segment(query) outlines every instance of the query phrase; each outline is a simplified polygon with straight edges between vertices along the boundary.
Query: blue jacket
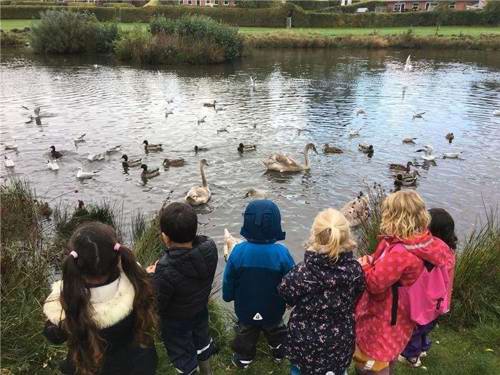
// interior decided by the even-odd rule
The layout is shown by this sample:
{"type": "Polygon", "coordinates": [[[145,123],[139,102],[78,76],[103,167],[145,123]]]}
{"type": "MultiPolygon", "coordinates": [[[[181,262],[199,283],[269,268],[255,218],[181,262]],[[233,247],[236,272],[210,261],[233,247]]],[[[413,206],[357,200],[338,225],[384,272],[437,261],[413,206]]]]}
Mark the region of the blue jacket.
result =
{"type": "Polygon", "coordinates": [[[229,257],[224,273],[223,284],[223,299],[227,302],[234,301],[235,312],[239,322],[249,325],[270,326],[277,324],[281,321],[285,310],[285,303],[278,293],[277,288],[283,278],[295,265],[294,261],[286,247],[278,243],[262,244],[245,241],[235,246],[229,257]]]}

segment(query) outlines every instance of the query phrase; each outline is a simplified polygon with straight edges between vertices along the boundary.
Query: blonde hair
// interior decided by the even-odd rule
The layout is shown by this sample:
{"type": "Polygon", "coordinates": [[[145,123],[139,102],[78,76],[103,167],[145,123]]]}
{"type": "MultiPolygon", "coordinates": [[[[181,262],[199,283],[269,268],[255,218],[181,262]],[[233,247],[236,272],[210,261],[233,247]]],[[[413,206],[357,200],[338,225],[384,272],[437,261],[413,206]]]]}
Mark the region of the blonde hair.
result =
{"type": "Polygon", "coordinates": [[[356,242],[351,238],[350,225],[348,221],[340,211],[330,208],[320,212],[315,218],[311,229],[309,242],[308,243],[308,248],[318,253],[325,254],[336,260],[341,253],[352,250],[356,246],[356,242]]]}
{"type": "Polygon", "coordinates": [[[381,234],[391,236],[395,236],[401,238],[408,238],[414,235],[422,233],[427,229],[430,222],[430,216],[426,208],[425,203],[417,192],[410,190],[403,190],[390,195],[382,202],[382,218],[380,228],[381,234]]]}

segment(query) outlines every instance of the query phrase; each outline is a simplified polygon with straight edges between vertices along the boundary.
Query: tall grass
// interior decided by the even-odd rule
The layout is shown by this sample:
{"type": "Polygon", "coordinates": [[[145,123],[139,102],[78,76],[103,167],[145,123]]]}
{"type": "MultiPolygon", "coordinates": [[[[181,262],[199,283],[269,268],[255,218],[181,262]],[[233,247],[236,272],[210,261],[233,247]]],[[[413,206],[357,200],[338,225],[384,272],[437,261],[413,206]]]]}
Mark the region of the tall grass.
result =
{"type": "Polygon", "coordinates": [[[369,215],[366,219],[362,220],[359,228],[358,247],[357,251],[360,256],[365,255],[372,254],[375,250],[377,244],[380,231],[381,213],[381,205],[386,196],[386,192],[380,185],[375,183],[373,186],[367,186],[367,192],[369,208],[369,215]]]}

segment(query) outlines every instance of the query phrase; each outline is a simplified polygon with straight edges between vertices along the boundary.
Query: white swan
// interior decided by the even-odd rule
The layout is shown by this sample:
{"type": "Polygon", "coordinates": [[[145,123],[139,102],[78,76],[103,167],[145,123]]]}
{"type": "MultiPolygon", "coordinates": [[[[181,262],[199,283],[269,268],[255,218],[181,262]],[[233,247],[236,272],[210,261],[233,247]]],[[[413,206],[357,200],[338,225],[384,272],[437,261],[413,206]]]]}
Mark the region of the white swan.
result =
{"type": "Polygon", "coordinates": [[[90,172],[82,171],[84,170],[80,167],[78,170],[77,174],[77,178],[81,180],[88,179],[90,179],[94,177],[95,173],[94,172],[90,172]]]}
{"type": "Polygon", "coordinates": [[[404,71],[407,72],[412,71],[413,67],[411,63],[411,55],[408,55],[404,68],[404,71]]]}
{"type": "Polygon", "coordinates": [[[47,160],[47,165],[48,169],[52,170],[53,171],[59,170],[59,166],[57,162],[57,160],[49,160],[48,162],[47,160]]]}
{"type": "Polygon", "coordinates": [[[242,240],[231,235],[229,231],[225,228],[224,231],[224,236],[223,253],[225,261],[227,261],[229,257],[230,254],[235,246],[242,241],[242,240]]]}
{"type": "Polygon", "coordinates": [[[298,172],[308,170],[310,169],[309,161],[308,156],[308,151],[313,150],[317,155],[318,153],[314,144],[310,143],[305,146],[304,151],[304,156],[305,160],[304,165],[301,165],[291,158],[283,154],[278,153],[271,155],[268,159],[263,161],[264,164],[268,171],[287,172],[298,172]]]}
{"type": "Polygon", "coordinates": [[[96,161],[100,161],[105,159],[105,154],[103,153],[99,153],[95,154],[90,154],[87,156],[87,160],[91,162],[96,161]]]}
{"type": "Polygon", "coordinates": [[[13,160],[8,157],[9,156],[4,156],[4,163],[6,168],[14,168],[15,165],[13,160]]]}
{"type": "Polygon", "coordinates": [[[422,149],[416,150],[416,152],[424,152],[424,155],[421,156],[422,159],[426,161],[435,161],[437,155],[433,154],[433,148],[431,145],[427,145],[422,149]]]}
{"type": "Polygon", "coordinates": [[[209,165],[206,159],[202,159],[199,164],[202,181],[202,186],[196,186],[191,188],[186,195],[185,199],[190,205],[194,206],[198,206],[207,203],[211,197],[211,193],[208,186],[204,170],[205,167],[209,165]]]}

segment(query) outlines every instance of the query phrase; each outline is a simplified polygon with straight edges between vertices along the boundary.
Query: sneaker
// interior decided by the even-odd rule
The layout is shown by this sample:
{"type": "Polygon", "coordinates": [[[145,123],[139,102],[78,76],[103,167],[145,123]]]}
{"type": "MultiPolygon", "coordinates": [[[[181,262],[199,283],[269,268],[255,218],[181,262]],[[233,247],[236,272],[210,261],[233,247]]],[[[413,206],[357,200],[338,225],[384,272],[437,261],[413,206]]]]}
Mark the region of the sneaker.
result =
{"type": "Polygon", "coordinates": [[[245,369],[249,367],[249,366],[252,362],[252,360],[245,360],[239,359],[236,353],[234,353],[232,357],[232,364],[236,367],[240,369],[245,369]]]}
{"type": "Polygon", "coordinates": [[[421,352],[420,357],[421,358],[426,358],[428,354],[426,353],[428,352],[425,351],[421,352]]]}
{"type": "Polygon", "coordinates": [[[399,355],[398,360],[399,362],[404,363],[409,366],[415,368],[421,367],[422,365],[422,364],[419,357],[411,358],[407,358],[401,355],[399,355]]]}

